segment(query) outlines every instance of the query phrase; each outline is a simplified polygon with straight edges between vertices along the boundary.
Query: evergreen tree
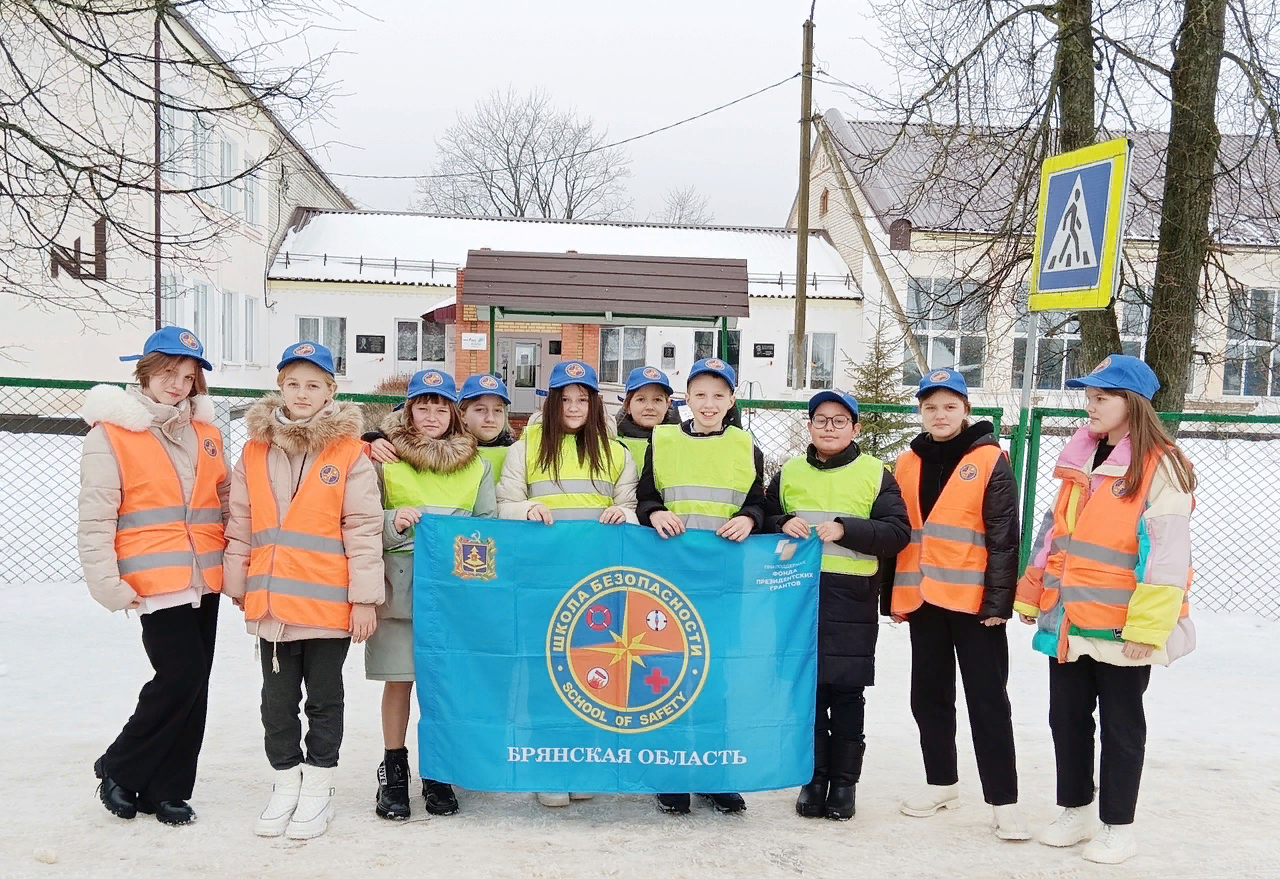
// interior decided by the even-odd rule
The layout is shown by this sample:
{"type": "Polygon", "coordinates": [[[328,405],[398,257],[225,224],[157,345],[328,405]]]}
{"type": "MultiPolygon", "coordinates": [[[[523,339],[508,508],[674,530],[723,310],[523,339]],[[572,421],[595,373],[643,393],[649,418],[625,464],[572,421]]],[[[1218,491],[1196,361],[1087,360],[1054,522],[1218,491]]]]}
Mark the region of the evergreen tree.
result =
{"type": "Polygon", "coordinates": [[[857,441],[864,452],[891,463],[918,431],[918,420],[911,410],[914,404],[910,390],[902,385],[902,348],[888,340],[882,316],[877,322],[875,333],[866,358],[862,363],[849,365],[844,372],[851,378],[851,392],[859,402],[861,433],[857,441]],[[868,404],[892,405],[903,409],[880,412],[867,412],[868,404]]]}

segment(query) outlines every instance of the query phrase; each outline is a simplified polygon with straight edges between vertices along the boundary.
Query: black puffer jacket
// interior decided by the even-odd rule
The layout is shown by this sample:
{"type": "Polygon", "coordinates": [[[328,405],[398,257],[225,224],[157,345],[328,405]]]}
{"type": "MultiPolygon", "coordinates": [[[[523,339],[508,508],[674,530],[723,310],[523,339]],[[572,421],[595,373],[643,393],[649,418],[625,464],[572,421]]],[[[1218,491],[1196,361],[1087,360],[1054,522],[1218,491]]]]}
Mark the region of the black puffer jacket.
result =
{"type": "MultiPolygon", "coordinates": [[[[1008,458],[1002,455],[995,464],[983,498],[982,512],[988,557],[984,581],[984,594],[978,613],[979,618],[1011,619],[1018,575],[1019,542],[1021,537],[1017,487],[1008,458]]],[[[964,456],[973,449],[985,445],[998,445],[992,422],[982,421],[963,429],[955,438],[939,443],[923,432],[911,442],[911,451],[921,459],[919,499],[921,512],[926,520],[947,482],[964,456]]],[[[882,565],[882,611],[888,615],[894,565],[882,565]]]]}
{"type": "MultiPolygon", "coordinates": [[[[822,573],[819,586],[819,683],[846,688],[868,686],[874,684],[874,659],[878,633],[877,600],[878,577],[822,573]]],[[[885,470],[878,495],[867,519],[838,517],[846,532],[837,545],[864,554],[880,556],[882,567],[906,547],[910,539],[910,528],[907,510],[895,478],[885,470]]],[[[772,479],[766,493],[766,530],[777,532],[791,517],[781,508],[780,473],[772,479]]],[[[819,460],[813,445],[808,446],[807,462],[817,470],[830,470],[850,464],[860,453],[857,443],[852,443],[844,452],[824,462],[819,460]]]]}

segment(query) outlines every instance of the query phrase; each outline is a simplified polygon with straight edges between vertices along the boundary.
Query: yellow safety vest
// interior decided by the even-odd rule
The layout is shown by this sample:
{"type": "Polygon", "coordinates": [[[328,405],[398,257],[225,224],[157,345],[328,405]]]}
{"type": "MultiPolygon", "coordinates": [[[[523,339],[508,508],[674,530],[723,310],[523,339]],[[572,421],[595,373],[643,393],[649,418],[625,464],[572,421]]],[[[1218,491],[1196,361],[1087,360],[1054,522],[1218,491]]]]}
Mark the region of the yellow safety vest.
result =
{"type": "MultiPolygon", "coordinates": [[[[861,455],[842,467],[824,470],[813,467],[804,456],[791,459],[782,467],[780,485],[781,501],[784,511],[802,519],[812,526],[841,517],[867,519],[880,490],[884,471],[883,462],[867,454],[861,455]]],[[[823,572],[868,576],[878,572],[879,563],[876,557],[855,552],[831,542],[823,542],[821,568],[823,572]]]]}
{"type": "Polygon", "coordinates": [[[603,510],[613,505],[615,488],[623,472],[626,454],[624,447],[614,439],[608,441],[612,460],[606,460],[607,472],[602,473],[590,471],[590,460],[579,462],[575,435],[566,435],[562,440],[559,465],[559,478],[537,466],[542,440],[541,424],[527,427],[524,433],[528,497],[546,505],[552,511],[555,520],[597,520],[603,510]]]}
{"type": "Polygon", "coordinates": [[[649,439],[634,437],[625,437],[619,436],[618,441],[622,443],[630,452],[638,470],[643,468],[646,455],[650,443],[649,439]]]}
{"type": "MultiPolygon", "coordinates": [[[[383,465],[383,476],[386,489],[386,509],[397,509],[401,507],[416,507],[427,513],[440,515],[469,516],[473,514],[480,486],[484,477],[484,461],[478,454],[464,468],[445,474],[429,471],[419,471],[403,461],[383,465]]],[[[412,552],[411,546],[398,551],[412,552]]]]}
{"type": "Polygon", "coordinates": [[[478,450],[479,455],[490,462],[492,470],[492,479],[495,485],[498,483],[508,450],[510,446],[496,446],[488,447],[480,446],[478,450]]]}
{"type": "Polygon", "coordinates": [[[718,436],[690,436],[677,425],[659,425],[653,430],[652,455],[654,479],[667,510],[679,516],[689,528],[715,530],[735,516],[744,504],[756,476],[753,441],[751,435],[739,428],[731,426],[718,436]]]}

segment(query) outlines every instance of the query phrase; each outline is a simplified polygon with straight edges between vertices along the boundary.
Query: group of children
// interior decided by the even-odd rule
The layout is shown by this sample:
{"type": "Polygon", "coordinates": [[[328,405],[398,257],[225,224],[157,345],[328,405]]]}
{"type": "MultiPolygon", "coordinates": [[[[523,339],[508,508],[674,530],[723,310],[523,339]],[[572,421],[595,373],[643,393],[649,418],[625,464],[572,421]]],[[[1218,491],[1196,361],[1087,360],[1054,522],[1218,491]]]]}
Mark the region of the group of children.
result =
{"type": "MultiPolygon", "coordinates": [[[[687,380],[688,421],[674,415],[669,378],[651,365],[632,371],[617,424],[608,417],[594,367],[579,360],[556,364],[541,412],[514,443],[507,426],[508,392],[494,375],[471,376],[459,390],[452,375],[430,368],[412,376],[404,401],[373,433],[363,433],[359,407],[337,401],[332,354],[316,341],[291,345],[277,367],[279,392],[257,401],[244,415],[249,439],[234,471],[227,467],[202,372],[211,368],[194,333],[167,327],[148,339],[129,390],[100,385],[86,395],[79,547],[91,594],[111,610],[135,609],[141,617],[143,645],[155,670],[124,730],[95,765],[101,802],[119,818],[146,812],[171,825],[195,820],[189,803],[203,731],[220,591],[240,606],[262,656],[262,724],[274,788],[254,832],[307,840],[324,832],[333,814],[331,798],[343,731],[343,665],[351,642],[365,644],[366,677],[382,681],[383,759],[374,810],[388,820],[410,817],[407,734],[414,677],[412,621],[413,527],[424,513],[521,519],[549,526],[566,519],[649,526],[666,540],[702,528],[734,542],[763,531],[822,541],[813,773],[794,806],[801,817],[850,819],[865,752],[864,688],[872,685],[880,611],[909,626],[912,662],[910,703],[919,728],[927,785],[900,805],[904,814],[922,818],[958,804],[955,670],[959,664],[984,796],[1000,839],[1030,839],[1019,812],[1004,623],[1015,613],[1039,626],[1033,645],[1050,656],[1050,723],[1057,756],[1059,817],[1039,838],[1064,847],[1089,839],[1085,858],[1118,864],[1137,850],[1131,831],[1145,741],[1142,699],[1152,664],[1167,664],[1195,645],[1186,606],[1194,477],[1186,459],[1161,428],[1149,401],[1159,383],[1142,361],[1117,354],[1069,387],[1088,387],[1089,423],[1070,440],[1055,471],[1062,487],[1021,581],[1018,576],[1019,515],[1013,472],[989,422],[971,423],[967,386],[956,370],[937,370],[922,378],[917,394],[924,429],[892,467],[859,450],[859,403],[842,391],[820,391],[809,401],[807,454],[788,460],[765,488],[763,457],[748,433],[733,424],[735,370],[715,357],[695,362],[687,380]],[[1102,721],[1101,831],[1092,812],[1095,704],[1102,721]],[[305,686],[306,738],[298,714],[305,686]]],[[[458,811],[452,786],[423,776],[422,794],[431,815],[458,811]]],[[[734,791],[699,794],[721,813],[746,809],[734,791]]],[[[689,792],[659,794],[664,812],[689,813],[689,792]]],[[[536,795],[545,806],[565,806],[589,792],[546,792],[536,795]]]]}

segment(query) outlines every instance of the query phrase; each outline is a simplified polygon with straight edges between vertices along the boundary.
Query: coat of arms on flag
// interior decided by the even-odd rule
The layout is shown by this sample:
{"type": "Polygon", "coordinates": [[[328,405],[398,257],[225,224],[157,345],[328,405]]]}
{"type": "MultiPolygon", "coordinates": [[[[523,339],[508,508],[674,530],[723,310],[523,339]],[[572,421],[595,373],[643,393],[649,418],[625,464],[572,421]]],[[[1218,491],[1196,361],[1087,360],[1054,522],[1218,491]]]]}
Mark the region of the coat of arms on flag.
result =
{"type": "Polygon", "coordinates": [[[497,576],[495,560],[496,554],[494,539],[484,540],[476,533],[469,537],[457,536],[454,542],[454,576],[464,579],[490,580],[497,576]]]}

